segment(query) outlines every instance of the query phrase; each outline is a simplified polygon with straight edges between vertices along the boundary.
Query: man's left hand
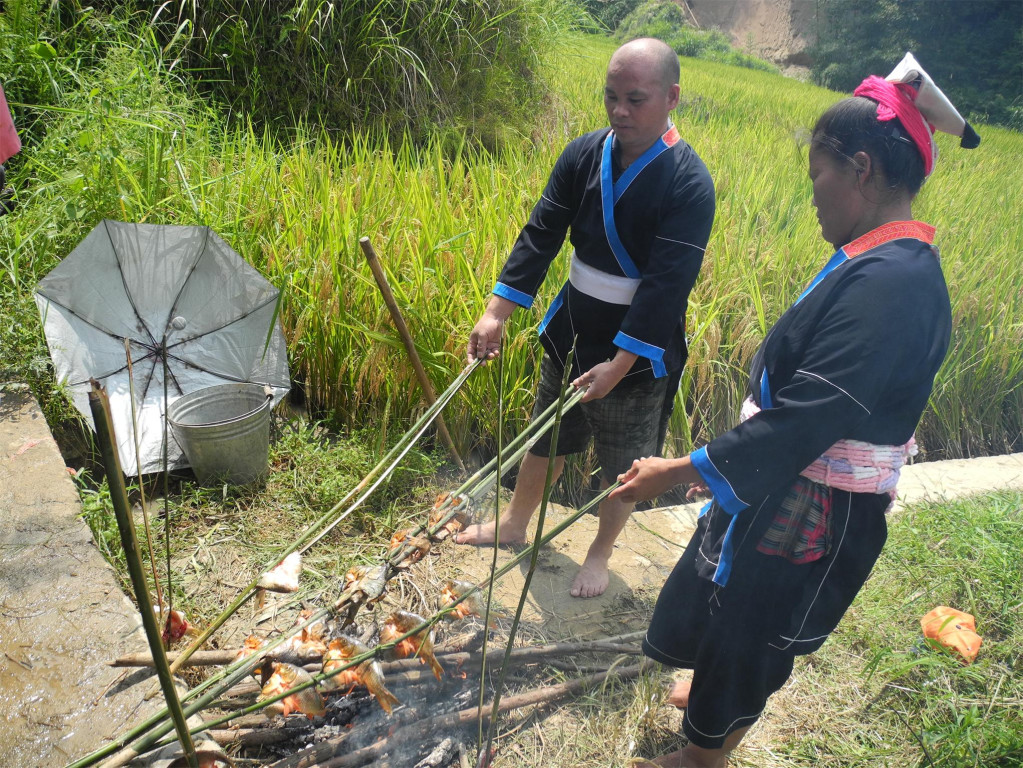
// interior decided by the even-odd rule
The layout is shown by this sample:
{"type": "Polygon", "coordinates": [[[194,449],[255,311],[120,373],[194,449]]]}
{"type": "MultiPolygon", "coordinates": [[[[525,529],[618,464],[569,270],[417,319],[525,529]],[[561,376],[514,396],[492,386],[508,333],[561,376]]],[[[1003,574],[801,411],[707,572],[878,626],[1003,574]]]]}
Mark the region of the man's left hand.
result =
{"type": "Polygon", "coordinates": [[[587,402],[603,398],[615,387],[628,372],[637,358],[635,354],[619,349],[614,359],[594,366],[572,382],[576,388],[589,387],[580,402],[587,402]]]}

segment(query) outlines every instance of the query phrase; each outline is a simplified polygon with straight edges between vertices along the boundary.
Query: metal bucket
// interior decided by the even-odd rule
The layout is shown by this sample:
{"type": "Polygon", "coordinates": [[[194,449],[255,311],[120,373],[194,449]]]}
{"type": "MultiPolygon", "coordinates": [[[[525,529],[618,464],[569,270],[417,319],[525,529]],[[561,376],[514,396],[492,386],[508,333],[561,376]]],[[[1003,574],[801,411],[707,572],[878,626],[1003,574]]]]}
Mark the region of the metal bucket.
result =
{"type": "Polygon", "coordinates": [[[269,434],[269,417],[272,401],[260,385],[240,383],[214,386],[195,391],[179,398],[168,408],[168,419],[175,438],[185,454],[200,484],[227,483],[237,485],[253,482],[266,474],[268,466],[269,434]]]}

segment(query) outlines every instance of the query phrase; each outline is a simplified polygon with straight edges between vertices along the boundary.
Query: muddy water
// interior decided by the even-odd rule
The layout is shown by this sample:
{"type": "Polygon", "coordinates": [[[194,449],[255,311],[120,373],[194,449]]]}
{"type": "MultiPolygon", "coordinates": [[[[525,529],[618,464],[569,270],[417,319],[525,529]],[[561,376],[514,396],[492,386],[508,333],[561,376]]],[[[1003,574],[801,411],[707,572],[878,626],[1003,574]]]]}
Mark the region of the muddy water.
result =
{"type": "Polygon", "coordinates": [[[106,665],[115,656],[148,648],[134,608],[121,592],[111,571],[92,541],[89,529],[78,516],[81,510],[75,489],[35,402],[24,393],[1,392],[0,397],[0,706],[5,722],[0,728],[0,767],[61,766],[88,753],[161,707],[161,696],[144,703],[142,698],[152,685],[144,672],[133,671],[130,675],[106,665]]]}

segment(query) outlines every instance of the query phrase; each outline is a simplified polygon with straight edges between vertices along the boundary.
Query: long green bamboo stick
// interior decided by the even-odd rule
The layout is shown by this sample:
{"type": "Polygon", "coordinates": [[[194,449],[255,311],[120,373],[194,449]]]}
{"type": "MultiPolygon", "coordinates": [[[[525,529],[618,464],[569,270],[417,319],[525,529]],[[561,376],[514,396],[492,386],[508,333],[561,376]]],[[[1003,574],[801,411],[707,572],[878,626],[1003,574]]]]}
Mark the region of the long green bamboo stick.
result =
{"type": "Polygon", "coordinates": [[[161,632],[154,613],[143,563],[137,540],[117,451],[109,403],[105,392],[97,380],[93,380],[89,400],[96,428],[97,439],[103,459],[112,502],[128,569],[144,628],[153,658],[155,667],[182,749],[191,768],[199,768],[199,763],[162,643],[161,632]]]}
{"type": "MultiPolygon", "coordinates": [[[[517,554],[490,577],[478,582],[475,590],[471,590],[431,616],[405,634],[387,643],[378,645],[366,653],[354,658],[344,665],[328,672],[311,676],[310,680],[296,686],[281,694],[241,709],[192,729],[193,735],[223,724],[244,714],[250,714],[289,695],[300,692],[395,646],[403,640],[433,626],[462,602],[476,592],[483,589],[494,580],[501,578],[513,569],[527,556],[532,554],[533,548],[528,548],[517,554]]],[[[557,525],[533,545],[543,547],[567,529],[614,490],[619,484],[615,483],[557,525]]],[[[239,675],[234,675],[231,683],[218,686],[218,690],[205,696],[203,706],[211,702],[247,673],[247,669],[239,675]]],[[[260,650],[260,654],[268,652],[286,639],[284,635],[260,650]]],[[[307,626],[323,617],[327,613],[324,609],[300,626],[307,626]]],[[[250,668],[254,666],[259,654],[244,660],[250,668]]],[[[167,742],[154,742],[138,753],[161,746],[167,742]]],[[[165,727],[160,736],[164,736],[170,729],[165,727]]],[[[185,712],[192,714],[190,706],[185,712]]]]}
{"type": "MultiPolygon", "coordinates": [[[[560,412],[565,412],[579,402],[583,395],[583,391],[573,389],[566,392],[565,402],[556,401],[535,418],[503,448],[510,451],[512,458],[507,458],[500,466],[511,465],[524,455],[532,441],[546,433],[553,425],[552,416],[561,404],[560,412]]],[[[471,487],[486,489],[493,483],[493,470],[499,464],[496,457],[486,464],[464,483],[456,493],[462,492],[471,487]]],[[[506,470],[502,470],[502,477],[506,470]]]]}
{"type": "MultiPolygon", "coordinates": [[[[400,454],[386,471],[390,472],[425,431],[434,417],[458,391],[468,377],[483,361],[476,361],[464,369],[433,406],[428,409],[363,480],[339,502],[310,526],[303,535],[274,560],[267,564],[264,570],[268,570],[305,543],[313,532],[328,521],[342,505],[368,483],[396,454],[400,454]]],[[[68,768],[87,768],[163,721],[168,713],[166,709],[152,716],[98,750],[74,763],[69,764],[68,768]]],[[[171,665],[172,671],[178,668],[235,612],[251,597],[258,583],[260,573],[225,610],[171,665]]],[[[223,677],[214,676],[185,695],[186,700],[223,677]]],[[[337,524],[365,499],[365,494],[359,501],[346,510],[332,525],[337,524]]],[[[288,637],[283,635],[280,643],[288,637]]],[[[299,626],[294,632],[301,631],[299,626]]]]}
{"type": "MultiPolygon", "coordinates": [[[[489,628],[494,584],[495,580],[494,575],[497,571],[498,547],[500,540],[500,480],[502,476],[502,450],[504,399],[504,380],[503,371],[504,355],[498,357],[498,411],[496,464],[498,469],[494,474],[494,541],[484,619],[484,626],[489,628]]],[[[487,660],[489,632],[484,632],[481,653],[480,683],[478,701],[478,711],[482,713],[485,705],[487,660]]],[[[483,718],[479,717],[478,722],[477,744],[483,743],[483,718]]],[[[499,347],[503,347],[503,324],[499,347]]]]}
{"type": "Polygon", "coordinates": [[[494,693],[491,716],[488,724],[486,743],[482,747],[478,756],[477,764],[479,768],[489,764],[491,748],[500,710],[500,701],[514,641],[537,562],[551,490],[553,485],[561,420],[564,412],[563,406],[568,390],[568,385],[574,354],[574,348],[569,351],[564,367],[561,390],[551,438],[542,498],[538,515],[536,539],[530,550],[530,560],[514,617],[509,632],[509,637],[494,693]]]}
{"type": "MultiPolygon", "coordinates": [[[[516,465],[532,445],[532,440],[543,435],[553,426],[555,410],[563,414],[576,404],[584,394],[582,390],[577,391],[573,389],[565,391],[565,399],[563,403],[555,402],[529,425],[534,433],[529,441],[523,442],[517,438],[514,442],[519,444],[518,449],[500,462],[499,469],[494,470],[482,477],[482,472],[497,465],[496,459],[491,461],[479,472],[452,492],[437,511],[448,509],[448,512],[439,518],[439,523],[430,531],[431,535],[437,531],[457,513],[460,497],[464,495],[471,501],[477,501],[486,495],[495,481],[502,477],[516,465]]],[[[392,555],[404,557],[412,548],[406,544],[392,555]]],[[[417,535],[428,527],[421,524],[412,530],[412,535],[417,535]]]]}
{"type": "Polygon", "coordinates": [[[156,558],[153,547],[146,496],[142,476],[141,452],[139,441],[138,418],[136,410],[135,385],[131,352],[131,338],[125,337],[124,341],[129,387],[129,402],[132,418],[133,441],[136,455],[136,467],[139,486],[140,502],[144,525],[149,560],[158,602],[161,608],[161,616],[166,609],[165,620],[169,621],[170,613],[164,601],[160,581],[157,573],[156,558]]]}

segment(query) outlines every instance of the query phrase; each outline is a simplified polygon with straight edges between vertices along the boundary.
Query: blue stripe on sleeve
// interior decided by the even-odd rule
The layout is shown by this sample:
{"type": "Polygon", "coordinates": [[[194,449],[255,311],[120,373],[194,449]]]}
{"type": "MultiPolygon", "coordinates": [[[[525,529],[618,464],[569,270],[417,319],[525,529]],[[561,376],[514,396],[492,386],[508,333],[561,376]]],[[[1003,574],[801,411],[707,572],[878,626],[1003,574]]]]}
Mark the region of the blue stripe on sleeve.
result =
{"type": "Polygon", "coordinates": [[[493,290],[493,294],[511,301],[527,309],[531,307],[535,298],[498,281],[493,290]]]}
{"type": "Polygon", "coordinates": [[[650,360],[655,379],[668,375],[663,361],[664,349],[641,341],[620,331],[619,331],[613,341],[614,345],[629,352],[650,360]]]}
{"type": "Polygon", "coordinates": [[[718,505],[729,514],[734,516],[748,507],[747,503],[738,498],[728,480],[718,470],[709,458],[706,445],[690,454],[690,460],[706,483],[718,505]]]}

